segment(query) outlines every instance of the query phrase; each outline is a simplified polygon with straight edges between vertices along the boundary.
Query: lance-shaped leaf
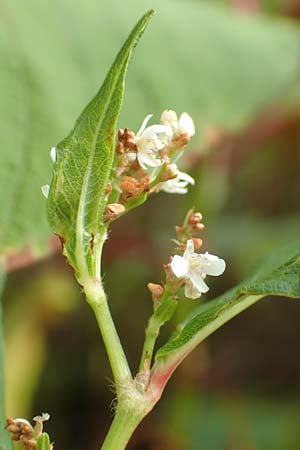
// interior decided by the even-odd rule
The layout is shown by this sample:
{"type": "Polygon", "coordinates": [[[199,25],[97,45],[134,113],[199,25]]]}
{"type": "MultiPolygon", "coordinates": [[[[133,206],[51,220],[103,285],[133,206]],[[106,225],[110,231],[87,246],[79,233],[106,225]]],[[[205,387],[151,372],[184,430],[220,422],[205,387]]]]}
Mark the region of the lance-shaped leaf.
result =
{"type": "Polygon", "coordinates": [[[277,252],[262,263],[252,274],[249,278],[223,295],[202,305],[193,312],[192,317],[188,318],[178,329],[177,333],[162,347],[158,350],[152,379],[153,385],[160,390],[162,390],[172,373],[180,363],[198,344],[232,318],[267,295],[282,296],[293,298],[300,298],[300,243],[277,252]]]}
{"type": "Polygon", "coordinates": [[[51,186],[48,200],[47,211],[48,220],[54,233],[58,234],[64,242],[64,252],[74,269],[80,282],[87,275],[95,276],[95,265],[93,261],[93,254],[104,231],[102,220],[105,203],[105,196],[113,161],[116,129],[116,125],[123,97],[125,76],[128,65],[133,49],[153,14],[152,10],[142,17],[133,30],[118,54],[99,92],[83,111],[70,134],[57,146],[51,186]]]}

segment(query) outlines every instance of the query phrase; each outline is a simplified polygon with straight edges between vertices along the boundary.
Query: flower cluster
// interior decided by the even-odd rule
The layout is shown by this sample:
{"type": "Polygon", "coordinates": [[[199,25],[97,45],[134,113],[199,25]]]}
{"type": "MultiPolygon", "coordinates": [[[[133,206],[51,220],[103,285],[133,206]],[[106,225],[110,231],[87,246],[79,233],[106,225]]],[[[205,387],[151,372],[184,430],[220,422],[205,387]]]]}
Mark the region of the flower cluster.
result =
{"type": "MultiPolygon", "coordinates": [[[[41,416],[37,416],[33,419],[35,423],[34,428],[28,420],[21,418],[13,419],[11,418],[7,419],[6,429],[11,435],[12,441],[20,441],[23,445],[25,450],[37,450],[37,440],[43,432],[43,422],[48,421],[51,416],[47,413],[43,413],[41,416]]],[[[50,445],[51,450],[53,449],[53,444],[50,445]]]]}
{"type": "Polygon", "coordinates": [[[212,276],[219,276],[225,271],[225,261],[218,257],[207,252],[203,253],[195,252],[202,247],[203,243],[202,239],[198,237],[198,234],[203,231],[204,227],[201,214],[191,209],[188,213],[182,226],[175,227],[177,237],[174,241],[177,245],[175,255],[171,256],[169,263],[165,265],[166,278],[166,282],[163,286],[151,283],[147,285],[151,292],[154,305],[158,305],[165,289],[175,294],[183,287],[186,298],[196,299],[200,297],[202,293],[206,293],[209,289],[205,281],[207,275],[212,276]]]}
{"type": "Polygon", "coordinates": [[[183,256],[176,255],[172,258],[171,267],[173,274],[184,282],[185,286],[185,296],[192,299],[195,299],[200,297],[202,293],[205,293],[210,289],[204,281],[207,275],[218,276],[224,273],[225,267],[225,261],[214,255],[212,255],[207,252],[203,254],[195,253],[193,240],[191,239],[187,241],[187,244],[183,256]]]}
{"type": "MultiPolygon", "coordinates": [[[[161,191],[169,193],[183,194],[187,193],[188,185],[194,185],[194,179],[189,175],[179,170],[176,163],[182,154],[182,151],[195,133],[195,128],[192,118],[186,113],[182,113],[179,118],[173,110],[165,110],[161,116],[160,124],[148,125],[153,114],[147,115],[137,133],[128,128],[118,130],[114,164],[110,181],[108,185],[105,199],[107,204],[102,221],[107,222],[115,219],[131,208],[143,202],[149,194],[161,191]]],[[[47,198],[49,194],[49,185],[43,185],[42,190],[43,195],[47,198]]],[[[56,162],[56,148],[52,148],[50,154],[52,161],[56,162]]]]}
{"type": "Polygon", "coordinates": [[[176,163],[181,155],[184,148],[195,133],[195,129],[193,121],[187,113],[182,113],[178,120],[177,114],[173,111],[167,110],[162,113],[160,124],[148,125],[152,115],[147,115],[137,133],[127,128],[118,130],[115,162],[111,180],[112,190],[108,200],[108,207],[112,198],[122,204],[126,211],[138,203],[144,201],[149,194],[161,191],[169,193],[185,194],[189,184],[194,186],[194,179],[190,176],[179,170],[176,163]]]}

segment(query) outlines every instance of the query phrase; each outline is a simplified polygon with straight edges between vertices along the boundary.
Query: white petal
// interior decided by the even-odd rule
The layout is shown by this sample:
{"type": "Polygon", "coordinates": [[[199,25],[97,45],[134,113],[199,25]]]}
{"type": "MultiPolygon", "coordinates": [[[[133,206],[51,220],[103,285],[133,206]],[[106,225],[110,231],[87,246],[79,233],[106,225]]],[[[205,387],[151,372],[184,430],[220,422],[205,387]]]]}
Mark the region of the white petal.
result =
{"type": "Polygon", "coordinates": [[[178,127],[178,120],[176,112],[172,110],[164,110],[161,116],[161,123],[164,125],[168,126],[172,129],[175,129],[175,131],[178,127]]]}
{"type": "Polygon", "coordinates": [[[189,277],[190,279],[197,289],[199,291],[203,293],[205,293],[210,289],[204,281],[201,275],[196,271],[193,270],[189,272],[189,277]]]}
{"type": "Polygon", "coordinates": [[[147,138],[151,139],[156,135],[157,135],[159,139],[159,135],[162,135],[162,137],[168,137],[172,135],[172,132],[168,126],[160,125],[153,125],[148,127],[147,127],[142,134],[143,136],[143,138],[147,138]]]}
{"type": "Polygon", "coordinates": [[[48,185],[43,185],[41,188],[41,190],[45,198],[48,198],[50,186],[47,184],[48,185]]]}
{"type": "Polygon", "coordinates": [[[157,167],[162,165],[163,163],[164,162],[148,153],[141,151],[137,153],[137,158],[139,163],[142,168],[147,169],[148,165],[150,167],[157,167]]]}
{"type": "Polygon", "coordinates": [[[179,171],[178,176],[179,179],[185,181],[190,184],[194,185],[195,184],[195,180],[192,177],[186,173],[179,171]]]}
{"type": "Polygon", "coordinates": [[[186,184],[182,185],[175,180],[171,179],[172,180],[169,180],[160,184],[159,190],[162,191],[172,194],[185,194],[189,191],[188,190],[185,186],[186,186],[186,184]]]}
{"type": "Polygon", "coordinates": [[[50,156],[53,162],[56,162],[56,154],[57,152],[55,147],[54,147],[52,148],[51,148],[50,152],[50,156]]]}
{"type": "Polygon", "coordinates": [[[186,244],[186,248],[183,256],[186,260],[187,259],[193,254],[194,254],[194,243],[192,239],[191,239],[189,240],[188,240],[186,244]]]}
{"type": "Polygon", "coordinates": [[[175,255],[172,260],[171,264],[171,268],[174,274],[177,278],[181,278],[186,276],[188,273],[189,269],[189,265],[188,261],[184,258],[178,255],[175,255]]]}
{"type": "Polygon", "coordinates": [[[150,114],[146,116],[139,130],[136,134],[136,136],[140,136],[142,134],[146,127],[150,119],[152,118],[153,114],[150,114]]]}
{"type": "Polygon", "coordinates": [[[194,299],[199,298],[201,295],[201,293],[190,280],[187,280],[185,286],[185,295],[187,298],[194,299]]]}
{"type": "Polygon", "coordinates": [[[203,268],[205,272],[207,275],[218,276],[222,274],[225,270],[226,264],[224,260],[214,255],[212,255],[206,252],[206,253],[200,255],[203,262],[203,268]]]}
{"type": "Polygon", "coordinates": [[[179,123],[178,130],[180,133],[185,133],[189,135],[189,136],[193,136],[195,134],[195,130],[194,123],[191,117],[186,113],[182,113],[179,119],[179,123]]]}

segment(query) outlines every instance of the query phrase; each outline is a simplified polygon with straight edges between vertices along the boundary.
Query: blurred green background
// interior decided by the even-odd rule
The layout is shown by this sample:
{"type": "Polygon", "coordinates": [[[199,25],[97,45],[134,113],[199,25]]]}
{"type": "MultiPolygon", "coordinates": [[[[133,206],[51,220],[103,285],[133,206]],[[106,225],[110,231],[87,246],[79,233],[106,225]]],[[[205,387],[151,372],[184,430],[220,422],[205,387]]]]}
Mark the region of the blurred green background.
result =
{"type": "MultiPolygon", "coordinates": [[[[112,416],[111,374],[94,318],[60,253],[59,243],[50,234],[45,218],[45,203],[39,187],[48,182],[52,171],[48,150],[66,135],[85,104],[97,90],[119,47],[138,17],[151,6],[158,12],[136,50],[128,75],[126,95],[119,126],[137,130],[146,113],[154,113],[156,122],[162,110],[169,108],[188,112],[195,120],[197,131],[181,164],[197,179],[196,186],[185,196],[157,195],[137,210],[113,225],[104,256],[104,279],[112,310],[132,366],[136,370],[143,340],[143,330],[151,310],[151,300],[146,288],[147,281],[158,282],[163,278],[162,263],[166,261],[172,248],[173,226],[181,223],[188,208],[194,206],[204,214],[204,248],[225,258],[228,267],[224,276],[217,280],[204,301],[233,286],[263,255],[299,237],[300,201],[300,1],[296,0],[158,0],[51,0],[0,0],[1,163],[0,168],[0,250],[8,275],[3,299],[5,324],[7,416],[30,418],[45,410],[53,417],[46,427],[58,449],[95,450],[104,436],[112,416]]],[[[205,343],[179,368],[156,409],[143,423],[129,446],[132,450],[298,450],[300,446],[300,304],[286,299],[266,299],[222,328],[205,343]]],[[[175,320],[196,303],[184,302],[175,320]]]]}

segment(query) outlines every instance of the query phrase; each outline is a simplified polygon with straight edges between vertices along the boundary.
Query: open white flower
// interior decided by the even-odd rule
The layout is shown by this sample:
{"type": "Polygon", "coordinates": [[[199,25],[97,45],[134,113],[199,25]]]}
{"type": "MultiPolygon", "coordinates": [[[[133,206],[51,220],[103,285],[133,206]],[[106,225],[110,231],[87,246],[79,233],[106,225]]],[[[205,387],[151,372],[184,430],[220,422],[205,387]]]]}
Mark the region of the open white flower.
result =
{"type": "Polygon", "coordinates": [[[160,184],[160,190],[169,193],[184,194],[188,192],[188,188],[187,187],[189,184],[194,185],[195,181],[191,176],[186,173],[182,172],[178,169],[176,164],[170,164],[168,167],[169,172],[174,174],[174,178],[172,178],[160,184]]]}
{"type": "Polygon", "coordinates": [[[195,134],[195,128],[194,123],[191,117],[186,113],[182,113],[178,119],[176,112],[171,110],[165,110],[162,114],[161,119],[161,123],[165,126],[169,126],[174,136],[185,134],[191,137],[195,134]]]}
{"type": "Polygon", "coordinates": [[[206,275],[219,276],[225,271],[225,261],[214,255],[208,253],[202,254],[198,254],[194,252],[194,244],[192,240],[188,240],[187,243],[186,249],[183,256],[175,255],[171,263],[171,268],[174,274],[177,278],[181,278],[185,280],[185,296],[194,299],[200,297],[202,293],[208,292],[209,288],[204,280],[206,275]]]}
{"type": "Polygon", "coordinates": [[[153,167],[161,166],[164,162],[160,157],[159,151],[163,149],[168,143],[172,134],[170,127],[162,125],[153,125],[146,128],[147,124],[151,118],[152,114],[146,116],[139,131],[137,133],[134,138],[134,142],[137,147],[137,158],[140,165],[146,170],[148,166],[153,167]]]}

